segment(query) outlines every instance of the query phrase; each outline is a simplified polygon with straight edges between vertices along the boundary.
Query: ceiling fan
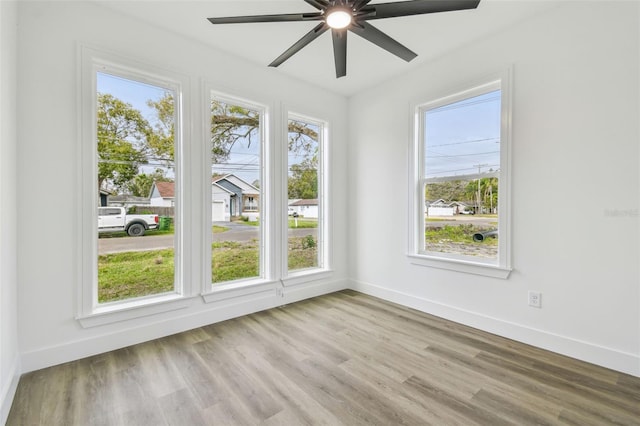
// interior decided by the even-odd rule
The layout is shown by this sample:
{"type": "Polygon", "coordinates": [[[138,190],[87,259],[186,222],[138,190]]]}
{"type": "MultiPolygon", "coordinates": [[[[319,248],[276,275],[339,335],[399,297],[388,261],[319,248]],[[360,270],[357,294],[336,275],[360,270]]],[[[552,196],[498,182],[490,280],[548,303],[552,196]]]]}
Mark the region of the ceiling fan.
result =
{"type": "Polygon", "coordinates": [[[303,0],[320,11],[308,13],[284,14],[207,18],[213,24],[276,22],[321,21],[315,27],[272,62],[268,66],[277,67],[325,32],[330,29],[332,34],[336,74],[337,79],[346,75],[347,32],[350,31],[373,43],[408,62],[418,55],[366,21],[378,19],[443,12],[470,9],[476,8],[481,0],[418,0],[368,5],[372,0],[303,0]]]}

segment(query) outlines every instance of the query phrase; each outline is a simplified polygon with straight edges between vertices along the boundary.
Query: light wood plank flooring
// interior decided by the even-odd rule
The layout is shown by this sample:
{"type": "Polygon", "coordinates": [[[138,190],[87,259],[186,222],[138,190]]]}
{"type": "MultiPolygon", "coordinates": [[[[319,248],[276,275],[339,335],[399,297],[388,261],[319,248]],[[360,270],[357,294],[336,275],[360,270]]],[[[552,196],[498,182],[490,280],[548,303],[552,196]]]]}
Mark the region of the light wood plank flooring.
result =
{"type": "Polygon", "coordinates": [[[482,332],[352,291],[344,291],[278,308],[24,375],[20,382],[7,425],[400,425],[609,425],[640,425],[640,378],[625,375],[482,332]]]}

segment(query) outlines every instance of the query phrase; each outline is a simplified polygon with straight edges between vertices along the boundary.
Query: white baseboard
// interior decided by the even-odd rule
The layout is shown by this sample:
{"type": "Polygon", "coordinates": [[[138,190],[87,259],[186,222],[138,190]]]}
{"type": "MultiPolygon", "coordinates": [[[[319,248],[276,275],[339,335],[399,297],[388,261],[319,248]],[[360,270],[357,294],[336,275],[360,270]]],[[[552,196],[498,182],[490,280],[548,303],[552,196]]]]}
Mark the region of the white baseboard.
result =
{"type": "Polygon", "coordinates": [[[345,280],[337,280],[328,283],[318,281],[295,285],[289,285],[285,287],[283,299],[284,303],[292,303],[306,299],[342,290],[349,288],[349,281],[345,280]]]}
{"type": "Polygon", "coordinates": [[[449,320],[534,346],[631,375],[640,377],[640,354],[628,353],[541,330],[510,322],[436,302],[423,298],[367,283],[352,280],[349,288],[354,290],[449,320]]]}
{"type": "Polygon", "coordinates": [[[5,383],[2,383],[2,386],[0,390],[0,424],[5,425],[15,396],[21,373],[20,370],[20,359],[17,353],[7,375],[5,383]]]}
{"type": "Polygon", "coordinates": [[[83,339],[43,348],[21,354],[22,372],[28,372],[91,356],[151,340],[190,330],[207,325],[250,314],[282,305],[348,288],[348,280],[337,280],[329,281],[323,280],[304,283],[286,288],[283,298],[276,296],[275,292],[262,292],[251,295],[205,304],[209,308],[200,309],[196,311],[181,310],[182,315],[161,318],[155,322],[136,327],[132,327],[83,339]]]}

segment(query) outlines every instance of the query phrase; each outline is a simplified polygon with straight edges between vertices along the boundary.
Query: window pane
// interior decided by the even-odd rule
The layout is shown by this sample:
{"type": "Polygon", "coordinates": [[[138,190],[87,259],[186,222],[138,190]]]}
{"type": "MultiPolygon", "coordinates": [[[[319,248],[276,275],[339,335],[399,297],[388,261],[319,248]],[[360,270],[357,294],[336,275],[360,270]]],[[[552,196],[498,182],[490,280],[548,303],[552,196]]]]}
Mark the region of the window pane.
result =
{"type": "Polygon", "coordinates": [[[106,73],[98,72],[97,77],[97,182],[99,191],[98,212],[98,302],[103,303],[170,292],[175,289],[174,252],[175,169],[174,148],[176,93],[168,89],[106,73]]]}
{"type": "Polygon", "coordinates": [[[211,209],[213,241],[212,248],[212,283],[217,283],[243,279],[262,277],[261,256],[261,204],[262,194],[261,187],[262,113],[257,109],[213,99],[211,103],[211,178],[212,204],[211,209]]]}
{"type": "Polygon", "coordinates": [[[425,210],[425,231],[424,250],[428,252],[445,253],[455,256],[471,256],[479,260],[498,261],[498,187],[500,168],[500,149],[501,107],[500,91],[497,90],[427,110],[424,114],[425,143],[424,184],[425,210]]]}
{"type": "Polygon", "coordinates": [[[319,243],[319,219],[321,215],[319,176],[320,144],[321,126],[301,120],[289,119],[288,124],[288,271],[321,267],[319,243]]]}

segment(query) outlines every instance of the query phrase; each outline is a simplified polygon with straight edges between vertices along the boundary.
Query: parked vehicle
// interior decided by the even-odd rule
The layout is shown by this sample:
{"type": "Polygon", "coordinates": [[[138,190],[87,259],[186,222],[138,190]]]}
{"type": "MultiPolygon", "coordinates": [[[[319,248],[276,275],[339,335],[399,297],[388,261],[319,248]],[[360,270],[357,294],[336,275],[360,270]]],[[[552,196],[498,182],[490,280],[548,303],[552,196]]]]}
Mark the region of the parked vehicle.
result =
{"type": "Polygon", "coordinates": [[[114,232],[125,231],[130,236],[143,236],[148,229],[157,229],[159,222],[159,216],[155,214],[127,214],[125,208],[121,207],[98,207],[98,232],[114,232]]]}

